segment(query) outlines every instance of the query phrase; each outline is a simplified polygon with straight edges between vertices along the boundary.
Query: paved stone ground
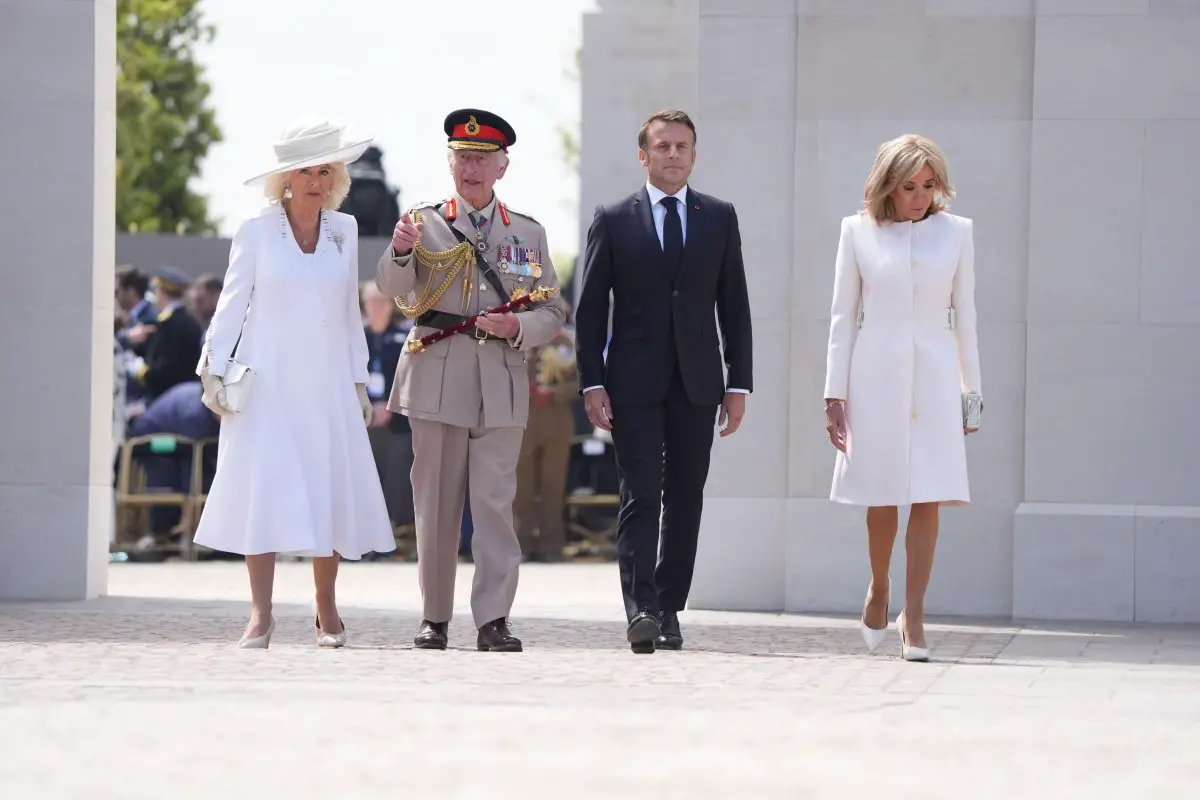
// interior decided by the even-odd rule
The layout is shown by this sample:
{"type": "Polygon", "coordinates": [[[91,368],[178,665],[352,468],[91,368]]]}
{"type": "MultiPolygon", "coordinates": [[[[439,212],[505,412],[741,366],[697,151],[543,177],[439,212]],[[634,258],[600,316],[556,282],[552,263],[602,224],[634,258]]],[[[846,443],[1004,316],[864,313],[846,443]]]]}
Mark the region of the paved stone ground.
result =
{"type": "MultiPolygon", "coordinates": [[[[244,571],[239,563],[116,565],[110,571],[109,598],[80,604],[0,604],[0,797],[18,799],[245,798],[732,798],[1174,798],[1194,795],[1200,764],[1200,629],[1098,626],[1019,627],[943,621],[928,630],[935,663],[904,664],[894,632],[878,655],[866,656],[850,618],[687,612],[683,617],[687,651],[634,657],[624,645],[613,565],[529,566],[523,572],[515,623],[528,648],[524,654],[477,654],[465,604],[451,629],[452,649],[443,653],[415,651],[409,646],[419,614],[415,568],[401,564],[346,565],[338,589],[351,647],[321,652],[312,645],[308,565],[280,563],[277,578],[278,627],[270,651],[235,650],[246,614],[244,571]]],[[[460,571],[459,598],[466,601],[470,566],[460,571]]]]}

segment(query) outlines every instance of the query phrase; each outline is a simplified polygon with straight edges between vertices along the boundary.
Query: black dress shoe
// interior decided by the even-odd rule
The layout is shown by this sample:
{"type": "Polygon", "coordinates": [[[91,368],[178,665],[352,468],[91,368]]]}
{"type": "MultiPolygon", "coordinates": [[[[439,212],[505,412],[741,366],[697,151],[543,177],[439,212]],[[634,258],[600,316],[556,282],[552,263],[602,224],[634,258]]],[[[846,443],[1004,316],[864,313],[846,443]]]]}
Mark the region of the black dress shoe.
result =
{"type": "Polygon", "coordinates": [[[446,650],[448,643],[448,622],[437,623],[424,620],[417,635],[414,640],[414,646],[419,649],[427,649],[446,650]]]}
{"type": "Polygon", "coordinates": [[[639,611],[630,621],[627,630],[627,639],[633,652],[639,654],[654,653],[656,640],[661,637],[661,629],[659,620],[656,614],[646,611],[639,611]]]}
{"type": "Polygon", "coordinates": [[[523,648],[520,640],[512,635],[509,624],[506,618],[500,618],[485,624],[479,630],[477,641],[477,650],[488,652],[522,652],[523,648]]]}
{"type": "Polygon", "coordinates": [[[661,633],[656,642],[656,646],[661,649],[678,651],[682,649],[683,641],[677,613],[673,612],[663,612],[661,616],[661,633]]]}

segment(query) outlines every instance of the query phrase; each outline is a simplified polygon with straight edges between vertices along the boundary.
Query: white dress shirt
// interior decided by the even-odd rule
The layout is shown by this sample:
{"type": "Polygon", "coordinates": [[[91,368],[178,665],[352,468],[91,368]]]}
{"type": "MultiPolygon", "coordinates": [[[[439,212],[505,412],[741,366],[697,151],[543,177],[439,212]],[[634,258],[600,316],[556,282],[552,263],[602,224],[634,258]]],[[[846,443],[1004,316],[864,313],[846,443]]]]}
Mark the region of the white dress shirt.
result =
{"type": "MultiPolygon", "coordinates": [[[[669,196],[677,198],[677,207],[680,218],[683,240],[686,245],[687,229],[687,197],[688,189],[687,185],[670,195],[648,182],[646,188],[650,200],[652,215],[660,246],[664,247],[664,225],[667,212],[666,206],[660,201],[669,196]]],[[[749,394],[748,390],[728,386],[727,393],[736,393],[749,394]]],[[[592,386],[584,389],[583,394],[599,388],[603,386],[592,386]]]]}
{"type": "Polygon", "coordinates": [[[686,244],[687,230],[687,195],[688,189],[686,185],[674,194],[669,195],[648,182],[646,188],[650,199],[653,218],[660,246],[663,247],[664,224],[667,213],[667,208],[661,201],[668,196],[677,198],[678,202],[677,206],[679,213],[684,243],[686,244]]]}

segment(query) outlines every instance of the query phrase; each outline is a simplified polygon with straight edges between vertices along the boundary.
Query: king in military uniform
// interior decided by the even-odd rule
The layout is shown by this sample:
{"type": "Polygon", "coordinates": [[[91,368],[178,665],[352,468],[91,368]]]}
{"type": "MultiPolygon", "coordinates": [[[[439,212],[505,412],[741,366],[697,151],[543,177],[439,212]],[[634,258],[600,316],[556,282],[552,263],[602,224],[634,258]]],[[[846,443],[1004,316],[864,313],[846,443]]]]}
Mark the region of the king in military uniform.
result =
{"type": "Polygon", "coordinates": [[[480,651],[521,651],[522,643],[512,634],[508,618],[517,587],[521,550],[513,525],[512,507],[516,490],[516,469],[530,402],[525,354],[557,337],[566,316],[543,228],[536,220],[503,204],[492,191],[509,166],[508,148],[517,140],[513,128],[498,115],[472,108],[449,113],[444,122],[455,192],[443,201],[416,204],[399,219],[389,248],[378,261],[376,283],[415,323],[399,361],[388,408],[410,418],[414,449],[413,484],[420,582],[425,616],[414,643],[421,649],[445,649],[453,606],[461,521],[468,484],[474,529],[472,548],[475,570],[470,602],[480,651]],[[484,313],[525,295],[546,296],[550,297],[524,306],[518,313],[484,313]],[[433,342],[429,336],[466,324],[460,332],[433,342]]]}

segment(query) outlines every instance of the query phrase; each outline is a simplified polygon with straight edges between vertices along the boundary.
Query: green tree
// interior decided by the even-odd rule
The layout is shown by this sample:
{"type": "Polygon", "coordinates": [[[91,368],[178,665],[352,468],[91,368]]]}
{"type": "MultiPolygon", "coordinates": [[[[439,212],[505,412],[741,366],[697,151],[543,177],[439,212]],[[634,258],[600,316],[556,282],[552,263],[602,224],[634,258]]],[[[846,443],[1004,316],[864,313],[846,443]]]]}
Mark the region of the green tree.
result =
{"type": "Polygon", "coordinates": [[[212,144],[221,141],[221,133],[209,104],[210,87],[196,58],[195,45],[211,41],[215,29],[202,23],[198,0],[117,0],[117,81],[116,226],[120,231],[207,234],[215,233],[206,198],[190,190],[189,185],[212,144]]]}

